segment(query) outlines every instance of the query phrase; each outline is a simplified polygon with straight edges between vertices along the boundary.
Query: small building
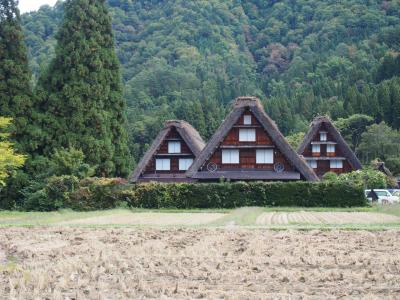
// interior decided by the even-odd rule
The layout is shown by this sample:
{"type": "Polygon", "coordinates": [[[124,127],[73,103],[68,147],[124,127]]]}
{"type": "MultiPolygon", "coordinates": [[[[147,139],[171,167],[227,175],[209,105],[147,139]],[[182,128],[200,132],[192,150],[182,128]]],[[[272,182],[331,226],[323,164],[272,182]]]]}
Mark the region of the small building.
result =
{"type": "Polygon", "coordinates": [[[192,165],[187,174],[192,179],[200,181],[217,181],[222,178],[234,181],[292,181],[297,180],[318,181],[318,177],[302,158],[290,146],[273,121],[265,112],[259,99],[254,97],[241,97],[236,99],[233,109],[192,165]]]}
{"type": "Polygon", "coordinates": [[[319,116],[312,121],[310,128],[298,150],[298,154],[303,156],[309,165],[320,178],[327,172],[333,172],[337,174],[345,173],[361,169],[362,166],[359,160],[328,117],[323,116],[319,116]]]}
{"type": "Polygon", "coordinates": [[[129,179],[130,182],[135,183],[155,181],[162,182],[187,182],[193,180],[186,176],[186,172],[192,164],[195,158],[199,155],[205,144],[198,131],[185,121],[176,120],[166,121],[165,125],[139,163],[129,179]]]}

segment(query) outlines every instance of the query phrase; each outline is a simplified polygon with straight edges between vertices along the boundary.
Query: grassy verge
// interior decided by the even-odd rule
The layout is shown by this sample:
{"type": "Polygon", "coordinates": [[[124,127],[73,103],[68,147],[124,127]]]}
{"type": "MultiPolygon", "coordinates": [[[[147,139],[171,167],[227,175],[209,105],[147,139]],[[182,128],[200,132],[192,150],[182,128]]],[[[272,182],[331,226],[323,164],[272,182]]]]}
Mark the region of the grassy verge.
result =
{"type": "MultiPolygon", "coordinates": [[[[318,208],[290,207],[247,207],[235,209],[194,209],[190,210],[168,209],[117,209],[101,211],[85,212],[77,212],[69,210],[64,210],[53,212],[28,212],[0,211],[0,227],[21,226],[59,226],[59,222],[79,220],[96,217],[107,217],[118,218],[118,216],[125,216],[130,214],[145,213],[224,213],[226,215],[219,219],[208,224],[195,226],[177,226],[180,227],[218,227],[241,226],[249,228],[266,228],[279,230],[284,229],[298,229],[302,230],[315,229],[346,229],[353,230],[357,229],[376,230],[380,230],[392,228],[400,228],[400,223],[384,224],[340,224],[336,225],[328,224],[299,224],[277,225],[260,226],[256,224],[257,217],[266,212],[296,212],[301,211],[324,212],[358,212],[381,213],[388,214],[400,217],[400,205],[388,205],[386,206],[379,206],[348,208],[318,208]]],[[[144,227],[131,224],[124,225],[82,225],[82,227],[144,227]]]]}
{"type": "Polygon", "coordinates": [[[325,207],[266,207],[262,208],[264,213],[265,212],[297,212],[301,211],[322,212],[377,212],[377,209],[374,207],[368,206],[366,207],[353,207],[347,208],[325,207]]]}
{"type": "Polygon", "coordinates": [[[244,208],[239,208],[234,210],[231,212],[226,216],[210,224],[212,226],[236,225],[243,226],[250,226],[255,224],[257,218],[260,214],[264,212],[264,208],[260,207],[242,207],[244,208]]]}
{"type": "Polygon", "coordinates": [[[53,225],[60,222],[77,220],[95,217],[111,216],[116,217],[133,213],[225,213],[229,214],[232,210],[226,209],[193,209],[189,210],[169,209],[142,209],[137,208],[133,209],[116,209],[100,211],[84,212],[78,212],[70,210],[62,210],[51,212],[28,212],[6,211],[0,211],[0,226],[40,226],[53,225]]]}

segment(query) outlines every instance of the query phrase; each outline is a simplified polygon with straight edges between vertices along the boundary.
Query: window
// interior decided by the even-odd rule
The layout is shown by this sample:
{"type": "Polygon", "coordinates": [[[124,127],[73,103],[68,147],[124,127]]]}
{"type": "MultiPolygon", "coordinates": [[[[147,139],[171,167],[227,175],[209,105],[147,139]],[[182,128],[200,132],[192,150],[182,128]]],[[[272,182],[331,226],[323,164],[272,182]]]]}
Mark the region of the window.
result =
{"type": "Polygon", "coordinates": [[[178,142],[173,141],[175,142],[169,142],[168,145],[168,153],[173,153],[171,154],[177,153],[181,153],[181,144],[178,140],[178,142]]]}
{"type": "Polygon", "coordinates": [[[330,163],[330,168],[333,169],[342,169],[343,167],[343,161],[341,160],[331,160],[330,163]]]}
{"type": "Polygon", "coordinates": [[[169,171],[170,169],[170,159],[156,159],[156,170],[159,171],[169,171]]]}
{"type": "Polygon", "coordinates": [[[193,159],[191,158],[187,158],[189,159],[179,159],[179,170],[181,171],[185,171],[189,169],[193,162],[193,159]]]}
{"type": "Polygon", "coordinates": [[[335,153],[335,145],[333,144],[328,144],[327,147],[327,153],[335,153]]]}
{"type": "Polygon", "coordinates": [[[235,149],[231,150],[222,150],[222,164],[239,164],[239,151],[238,149],[235,149]]]}
{"type": "Polygon", "coordinates": [[[274,153],[273,149],[257,149],[256,152],[256,163],[259,164],[273,164],[274,162],[274,153]]]}
{"type": "Polygon", "coordinates": [[[318,144],[313,144],[312,147],[312,152],[315,153],[320,153],[320,145],[318,144]]]}
{"type": "Polygon", "coordinates": [[[255,129],[240,129],[239,132],[239,141],[242,142],[255,142],[256,140],[256,133],[255,129]]]}
{"type": "Polygon", "coordinates": [[[392,196],[389,192],[385,191],[376,191],[375,189],[375,193],[379,196],[381,197],[388,196],[392,196]]]}
{"type": "Polygon", "coordinates": [[[317,167],[317,161],[315,160],[308,160],[307,162],[310,168],[316,169],[317,167]]]}
{"type": "Polygon", "coordinates": [[[252,123],[252,119],[251,115],[244,115],[244,125],[251,125],[252,123]]]}
{"type": "Polygon", "coordinates": [[[320,141],[327,141],[327,133],[325,132],[320,132],[320,141]]]}

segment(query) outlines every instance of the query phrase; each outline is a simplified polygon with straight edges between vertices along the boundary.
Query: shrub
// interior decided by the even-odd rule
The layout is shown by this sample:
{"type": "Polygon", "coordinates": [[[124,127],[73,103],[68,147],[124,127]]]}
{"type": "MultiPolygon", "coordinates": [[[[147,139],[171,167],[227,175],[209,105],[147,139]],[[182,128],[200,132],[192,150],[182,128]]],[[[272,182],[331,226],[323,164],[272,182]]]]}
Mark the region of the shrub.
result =
{"type": "Polygon", "coordinates": [[[330,182],[318,183],[299,182],[279,183],[265,183],[261,182],[247,183],[239,182],[237,183],[227,183],[193,184],[188,183],[168,184],[152,183],[126,187],[120,190],[118,198],[123,201],[127,201],[131,207],[150,208],[180,208],[184,209],[197,208],[232,208],[246,206],[291,206],[314,207],[339,207],[362,206],[366,205],[366,202],[362,186],[345,183],[330,182]]]}
{"type": "Polygon", "coordinates": [[[70,192],[68,197],[65,200],[65,207],[77,210],[83,211],[105,209],[109,209],[117,207],[120,201],[119,196],[119,191],[125,182],[124,180],[117,178],[107,179],[109,178],[89,178],[79,181],[79,187],[75,190],[70,192]]]}
{"type": "Polygon", "coordinates": [[[84,179],[79,181],[77,177],[71,176],[52,177],[45,187],[30,194],[28,209],[47,210],[66,208],[82,211],[109,209],[126,205],[137,208],[175,208],[179,209],[208,208],[233,208],[247,206],[291,206],[314,207],[339,207],[362,206],[367,205],[362,186],[340,182],[322,182],[318,183],[300,182],[274,183],[252,182],[248,183],[242,182],[230,183],[226,182],[203,184],[183,183],[169,184],[153,183],[130,185],[121,179],[91,178],[84,179]]]}
{"type": "Polygon", "coordinates": [[[348,173],[342,174],[338,176],[336,174],[329,172],[324,175],[323,180],[329,182],[346,183],[360,186],[371,189],[372,188],[377,189],[382,188],[386,188],[389,182],[389,178],[384,174],[382,172],[366,168],[366,169],[359,170],[348,173]]]}
{"type": "Polygon", "coordinates": [[[34,181],[23,191],[25,198],[24,209],[31,211],[50,211],[60,209],[66,207],[66,203],[69,199],[71,192],[78,188],[79,184],[79,179],[74,176],[68,176],[54,176],[49,178],[46,183],[39,181],[34,181]]]}

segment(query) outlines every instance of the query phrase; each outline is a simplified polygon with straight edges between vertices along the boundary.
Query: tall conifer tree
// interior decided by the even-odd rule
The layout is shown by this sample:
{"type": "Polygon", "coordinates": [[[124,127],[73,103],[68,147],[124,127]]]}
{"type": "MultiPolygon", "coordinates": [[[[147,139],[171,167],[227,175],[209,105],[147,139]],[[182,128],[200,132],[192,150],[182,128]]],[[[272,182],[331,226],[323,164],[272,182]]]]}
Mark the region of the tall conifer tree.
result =
{"type": "Polygon", "coordinates": [[[28,65],[27,50],[23,39],[23,35],[20,23],[20,14],[18,8],[18,1],[14,0],[0,0],[0,115],[14,118],[11,138],[16,144],[17,150],[24,152],[32,152],[34,146],[28,136],[28,132],[33,130],[31,116],[32,116],[33,98],[30,85],[31,75],[28,65]]]}
{"type": "Polygon", "coordinates": [[[45,94],[41,107],[44,114],[44,123],[48,133],[48,139],[44,148],[44,155],[50,155],[55,149],[72,147],[81,149],[84,153],[89,164],[97,166],[97,175],[105,176],[126,175],[129,171],[130,156],[128,147],[124,113],[125,105],[122,95],[122,86],[118,59],[115,53],[111,21],[104,0],[66,0],[65,5],[64,19],[57,35],[56,54],[46,73],[41,78],[39,83],[45,94]]]}

